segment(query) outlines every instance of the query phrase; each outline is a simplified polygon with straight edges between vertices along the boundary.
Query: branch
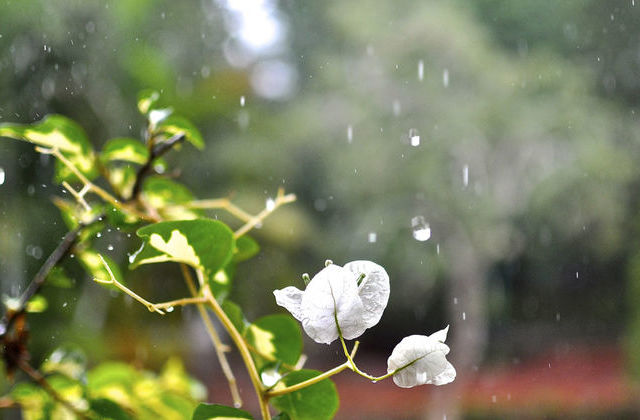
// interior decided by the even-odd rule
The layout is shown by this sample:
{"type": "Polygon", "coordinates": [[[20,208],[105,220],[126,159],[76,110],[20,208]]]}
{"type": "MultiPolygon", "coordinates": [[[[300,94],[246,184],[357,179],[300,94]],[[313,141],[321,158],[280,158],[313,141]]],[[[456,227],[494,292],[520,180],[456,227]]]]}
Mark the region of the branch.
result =
{"type": "Polygon", "coordinates": [[[348,360],[342,364],[334,368],[319,375],[302,382],[287,387],[271,390],[266,393],[267,398],[270,398],[286,394],[308,387],[339,373],[346,369],[351,369],[351,363],[357,352],[360,343],[356,341],[348,360]]]}
{"type": "Polygon", "coordinates": [[[157,158],[163,155],[180,142],[184,141],[186,137],[184,133],[178,133],[165,141],[160,143],[156,146],[151,148],[148,158],[144,165],[139,168],[136,174],[136,180],[132,190],[131,196],[128,201],[136,200],[140,194],[143,183],[146,177],[148,176],[152,169],[153,161],[157,158]]]}
{"type": "MultiPolygon", "coordinates": [[[[227,380],[235,406],[242,407],[242,400],[238,390],[236,379],[226,357],[225,352],[230,348],[222,342],[212,323],[204,305],[197,304],[198,311],[213,345],[222,370],[227,380]]],[[[192,296],[197,296],[197,290],[193,279],[186,264],[181,263],[180,265],[183,276],[192,296]]]]}
{"type": "Polygon", "coordinates": [[[235,237],[238,238],[242,236],[258,225],[267,217],[278,208],[283,205],[291,202],[295,201],[296,197],[294,194],[290,194],[284,195],[284,188],[279,188],[275,200],[257,215],[253,217],[248,221],[239,229],[234,233],[235,237]]]}
{"type": "Polygon", "coordinates": [[[101,254],[97,254],[100,258],[103,265],[107,271],[110,277],[109,280],[94,278],[93,280],[101,284],[110,284],[115,286],[122,291],[148,308],[148,310],[152,312],[156,312],[162,315],[166,314],[162,310],[158,308],[152,303],[146,300],[135,293],[129,289],[117,280],[113,274],[111,269],[104,259],[101,254]]]}
{"type": "MultiPolygon", "coordinates": [[[[82,182],[84,186],[82,190],[88,189],[89,190],[104,200],[120,210],[130,213],[143,220],[155,222],[156,219],[117,199],[105,190],[93,183],[80,171],[76,168],[74,164],[67,159],[56,147],[52,149],[40,147],[36,147],[35,150],[43,154],[49,154],[54,156],[59,160],[82,182]]],[[[76,196],[75,191],[72,195],[76,196]]],[[[84,196],[85,192],[81,195],[84,196]]]]}
{"type": "Polygon", "coordinates": [[[18,360],[17,364],[19,368],[35,381],[40,386],[54,399],[70,410],[78,417],[82,419],[90,419],[90,417],[76,407],[70,402],[66,400],[52,387],[41,373],[24,360],[18,360]]]}
{"type": "Polygon", "coordinates": [[[27,303],[41,288],[45,282],[47,277],[52,269],[64,258],[73,246],[82,230],[93,222],[86,224],[80,223],[77,227],[65,235],[60,243],[49,256],[34,277],[29,285],[20,298],[18,309],[6,313],[0,322],[0,338],[4,337],[10,330],[16,318],[25,312],[27,303]]]}

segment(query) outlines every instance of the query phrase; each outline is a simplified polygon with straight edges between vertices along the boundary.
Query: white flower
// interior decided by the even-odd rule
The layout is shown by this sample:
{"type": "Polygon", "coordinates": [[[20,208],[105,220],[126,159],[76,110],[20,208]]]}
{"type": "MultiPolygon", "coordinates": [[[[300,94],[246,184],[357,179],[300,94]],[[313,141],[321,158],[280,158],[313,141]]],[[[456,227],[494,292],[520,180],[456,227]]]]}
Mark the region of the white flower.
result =
{"type": "Polygon", "coordinates": [[[274,292],[276,303],[290,311],[293,316],[301,322],[304,330],[316,342],[329,344],[339,337],[338,324],[344,339],[353,339],[359,337],[367,329],[378,323],[387,304],[390,292],[388,275],[383,267],[369,261],[353,261],[342,267],[330,264],[313,277],[304,292],[292,286],[274,292]]]}
{"type": "Polygon", "coordinates": [[[403,338],[400,343],[396,346],[388,360],[388,374],[400,369],[393,377],[394,382],[400,387],[407,388],[425,384],[442,385],[452,382],[456,376],[456,369],[444,358],[449,352],[449,348],[445,342],[449,326],[429,336],[419,335],[414,335],[403,338]]]}

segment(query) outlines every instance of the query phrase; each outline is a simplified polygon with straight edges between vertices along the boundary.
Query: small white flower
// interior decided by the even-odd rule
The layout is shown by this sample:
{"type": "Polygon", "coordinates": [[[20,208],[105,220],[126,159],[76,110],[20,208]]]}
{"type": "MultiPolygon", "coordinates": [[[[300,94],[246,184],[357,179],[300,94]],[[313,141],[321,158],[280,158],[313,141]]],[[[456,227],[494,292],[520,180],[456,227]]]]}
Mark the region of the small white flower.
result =
{"type": "Polygon", "coordinates": [[[316,342],[329,344],[339,338],[338,325],[345,339],[354,339],[363,334],[365,330],[378,323],[387,304],[390,292],[388,275],[382,266],[369,261],[353,261],[342,267],[330,264],[313,277],[304,292],[292,286],[274,292],[277,304],[289,310],[294,317],[300,321],[306,333],[316,342]],[[364,278],[357,284],[363,274],[364,278]]]}
{"type": "Polygon", "coordinates": [[[449,326],[429,336],[419,335],[414,335],[403,338],[400,343],[396,346],[388,360],[388,374],[401,369],[392,376],[394,381],[399,387],[408,388],[425,384],[442,385],[452,382],[456,376],[456,369],[444,358],[449,352],[449,348],[445,342],[449,326]]]}

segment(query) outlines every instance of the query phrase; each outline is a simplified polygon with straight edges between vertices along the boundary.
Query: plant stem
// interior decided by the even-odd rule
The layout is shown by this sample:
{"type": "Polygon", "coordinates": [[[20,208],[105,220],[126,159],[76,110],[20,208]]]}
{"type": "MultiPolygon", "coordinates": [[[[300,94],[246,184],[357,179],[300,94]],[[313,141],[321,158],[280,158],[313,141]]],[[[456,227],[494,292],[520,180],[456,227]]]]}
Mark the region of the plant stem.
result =
{"type": "Polygon", "coordinates": [[[260,378],[256,367],[249,350],[243,337],[235,327],[222,308],[215,299],[207,282],[203,281],[203,274],[199,269],[197,272],[202,285],[202,290],[203,294],[208,300],[213,311],[227,331],[237,347],[249,374],[251,381],[257,395],[263,420],[271,420],[268,404],[268,399],[263,385],[260,378]]]}
{"type": "Polygon", "coordinates": [[[24,360],[18,360],[17,364],[19,368],[35,381],[40,386],[53,398],[70,410],[77,416],[82,419],[90,419],[87,414],[81,411],[70,402],[66,400],[54,389],[50,385],[42,374],[31,366],[29,363],[24,360]]]}
{"type": "MultiPolygon", "coordinates": [[[[204,305],[202,304],[197,304],[198,311],[213,345],[222,370],[227,380],[235,406],[242,406],[242,400],[237,385],[235,377],[226,357],[225,352],[229,348],[221,340],[213,325],[204,305]]],[[[196,296],[198,293],[193,279],[186,264],[181,263],[180,266],[185,282],[192,296],[196,296]]]]}
{"type": "Polygon", "coordinates": [[[95,220],[87,224],[80,223],[76,228],[68,232],[43,264],[31,282],[20,298],[18,309],[12,312],[11,315],[5,314],[4,318],[0,321],[0,338],[10,331],[12,325],[16,318],[25,311],[26,306],[28,302],[41,288],[50,272],[68,253],[85,227],[95,222],[95,220]]]}
{"type": "Polygon", "coordinates": [[[129,205],[118,200],[102,188],[94,184],[81,173],[57,148],[51,149],[39,147],[35,147],[37,151],[43,154],[49,154],[53,155],[72,171],[79,180],[94,193],[104,200],[120,210],[130,213],[143,220],[156,222],[156,219],[144,213],[129,205]]]}
{"type": "Polygon", "coordinates": [[[275,199],[272,204],[264,209],[257,215],[253,217],[240,228],[234,234],[236,238],[240,237],[245,234],[259,224],[275,210],[282,205],[295,201],[296,197],[294,194],[284,194],[284,189],[280,188],[279,187],[277,195],[275,199]]]}
{"type": "Polygon", "coordinates": [[[172,307],[179,306],[184,306],[192,304],[199,304],[208,303],[207,299],[203,297],[196,296],[194,297],[190,297],[178,299],[171,301],[159,303],[154,303],[153,307],[157,309],[163,309],[170,313],[172,307]]]}
{"type": "Polygon", "coordinates": [[[284,388],[271,390],[267,392],[267,398],[270,398],[286,394],[308,387],[339,373],[346,369],[351,369],[351,360],[354,358],[359,346],[359,342],[357,340],[349,357],[351,359],[336,367],[319,375],[302,382],[284,388]]]}
{"type": "Polygon", "coordinates": [[[109,280],[94,278],[93,280],[99,283],[104,284],[112,284],[122,291],[148,308],[152,312],[156,312],[164,316],[164,312],[160,309],[156,308],[154,304],[146,300],[135,293],[119,282],[115,277],[111,269],[104,259],[101,254],[98,254],[104,267],[107,271],[110,277],[109,280]]]}
{"type": "Polygon", "coordinates": [[[177,144],[185,140],[186,137],[184,133],[178,133],[165,141],[156,145],[155,145],[153,141],[150,141],[149,155],[147,160],[143,166],[141,166],[136,174],[136,179],[132,191],[131,196],[128,201],[136,200],[140,194],[143,182],[148,175],[152,168],[153,161],[167,152],[177,144]]]}

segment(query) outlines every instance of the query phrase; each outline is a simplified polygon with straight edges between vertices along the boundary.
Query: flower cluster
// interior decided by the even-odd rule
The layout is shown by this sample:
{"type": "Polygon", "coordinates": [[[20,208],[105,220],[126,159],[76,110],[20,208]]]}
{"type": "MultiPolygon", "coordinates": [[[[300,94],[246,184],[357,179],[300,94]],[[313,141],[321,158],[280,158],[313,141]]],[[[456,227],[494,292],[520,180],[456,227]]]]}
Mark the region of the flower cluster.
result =
{"type": "MultiPolygon", "coordinates": [[[[346,339],[354,339],[362,335],[366,329],[373,327],[378,323],[388,302],[390,291],[389,276],[383,267],[370,261],[353,261],[341,267],[328,261],[327,266],[313,277],[304,291],[292,286],[274,292],[277,304],[287,309],[302,325],[306,333],[316,342],[329,344],[339,338],[346,339]]],[[[450,348],[444,343],[448,331],[447,327],[429,336],[414,335],[404,338],[394,349],[388,360],[388,373],[393,376],[395,384],[401,387],[411,387],[424,384],[442,385],[454,381],[456,374],[455,368],[445,358],[450,348]]]]}

